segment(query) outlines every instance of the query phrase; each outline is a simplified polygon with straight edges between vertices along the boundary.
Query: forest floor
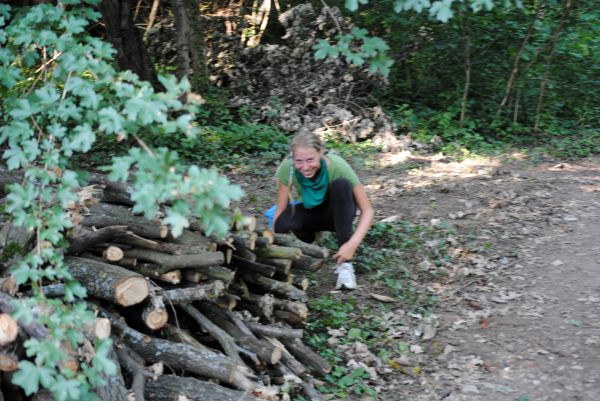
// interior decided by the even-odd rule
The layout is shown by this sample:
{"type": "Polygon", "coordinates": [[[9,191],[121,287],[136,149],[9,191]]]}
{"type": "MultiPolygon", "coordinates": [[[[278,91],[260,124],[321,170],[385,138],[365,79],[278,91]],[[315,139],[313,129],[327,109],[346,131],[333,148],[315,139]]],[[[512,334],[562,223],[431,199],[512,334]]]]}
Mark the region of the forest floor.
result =
{"type": "MultiPolygon", "coordinates": [[[[419,157],[402,154],[378,154],[367,163],[359,158],[352,160],[375,208],[377,221],[408,221],[426,227],[447,227],[449,234],[444,239],[445,255],[443,275],[427,275],[415,290],[436,296],[437,301],[429,311],[411,309],[407,301],[382,283],[406,273],[388,266],[381,272],[358,269],[359,288],[352,292],[333,292],[335,276],[329,266],[313,277],[315,283],[308,292],[314,299],[334,299],[342,303],[352,301],[358,308],[334,330],[327,330],[328,344],[344,357],[341,364],[351,368],[364,367],[364,383],[378,391],[377,400],[514,401],[573,400],[594,401],[600,399],[600,186],[600,158],[575,161],[531,163],[517,156],[500,159],[484,158],[459,161],[438,157],[419,157]],[[350,340],[343,324],[354,327],[356,322],[373,313],[380,313],[379,327],[365,326],[350,340]],[[372,296],[383,293],[391,296],[386,298],[372,296]],[[393,350],[382,355],[381,349],[393,350]]],[[[274,202],[275,186],[272,175],[243,174],[230,176],[245,188],[251,200],[242,208],[257,215],[274,202]]],[[[406,267],[413,272],[431,269],[431,261],[417,251],[406,267]]],[[[335,399],[370,400],[371,396],[353,394],[351,385],[344,397],[339,391],[335,399]]]]}

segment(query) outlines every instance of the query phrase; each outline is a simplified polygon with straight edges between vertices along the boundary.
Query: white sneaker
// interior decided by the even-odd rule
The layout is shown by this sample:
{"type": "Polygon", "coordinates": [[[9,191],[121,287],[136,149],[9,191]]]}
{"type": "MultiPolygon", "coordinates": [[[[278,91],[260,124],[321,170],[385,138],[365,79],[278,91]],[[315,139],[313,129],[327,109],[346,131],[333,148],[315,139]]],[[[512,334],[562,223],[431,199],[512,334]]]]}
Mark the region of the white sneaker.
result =
{"type": "Polygon", "coordinates": [[[344,288],[347,289],[356,289],[357,285],[356,279],[352,263],[348,262],[340,264],[336,266],[336,271],[338,275],[335,288],[340,289],[344,288]]]}

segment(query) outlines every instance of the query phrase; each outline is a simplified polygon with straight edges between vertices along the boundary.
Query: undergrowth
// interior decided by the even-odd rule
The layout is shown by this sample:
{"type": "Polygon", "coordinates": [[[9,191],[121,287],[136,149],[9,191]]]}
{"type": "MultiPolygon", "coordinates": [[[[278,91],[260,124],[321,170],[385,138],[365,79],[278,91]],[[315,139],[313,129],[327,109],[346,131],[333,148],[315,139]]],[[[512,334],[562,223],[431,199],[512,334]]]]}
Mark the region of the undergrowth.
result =
{"type": "MultiPolygon", "coordinates": [[[[394,302],[380,303],[353,293],[332,293],[319,296],[310,301],[311,314],[306,328],[307,342],[333,365],[333,371],[324,378],[324,383],[318,390],[341,399],[347,399],[351,393],[376,399],[376,391],[365,368],[352,369],[346,366],[346,362],[335,346],[362,342],[385,363],[411,376],[419,375],[420,367],[406,368],[394,364],[394,358],[407,354],[409,349],[408,342],[397,338],[389,324],[389,319],[400,309],[410,314],[426,317],[430,315],[439,301],[424,285],[444,280],[447,266],[451,259],[449,248],[453,241],[453,230],[443,222],[433,226],[424,226],[407,221],[374,224],[354,257],[354,264],[360,281],[366,281],[370,291],[389,297],[394,302]],[[331,330],[338,330],[345,333],[331,342],[331,330]]],[[[321,244],[336,249],[332,235],[325,235],[321,244]]]]}
{"type": "Polygon", "coordinates": [[[418,142],[429,145],[432,151],[458,157],[466,157],[474,154],[491,155],[499,155],[517,149],[535,159],[543,155],[560,158],[570,158],[587,157],[600,153],[600,131],[596,127],[584,125],[580,126],[560,124],[553,120],[536,133],[529,126],[499,118],[466,118],[461,124],[459,120],[460,108],[453,106],[445,110],[415,109],[406,104],[400,104],[388,111],[398,129],[398,134],[407,134],[418,142]]]}

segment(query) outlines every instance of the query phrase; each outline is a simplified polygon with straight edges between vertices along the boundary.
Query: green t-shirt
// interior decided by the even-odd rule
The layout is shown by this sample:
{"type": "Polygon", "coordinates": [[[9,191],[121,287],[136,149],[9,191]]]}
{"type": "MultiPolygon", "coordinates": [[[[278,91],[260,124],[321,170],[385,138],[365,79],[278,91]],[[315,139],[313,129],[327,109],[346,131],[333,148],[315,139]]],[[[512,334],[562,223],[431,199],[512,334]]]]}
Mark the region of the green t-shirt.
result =
{"type": "MultiPolygon", "coordinates": [[[[358,177],[349,164],[341,157],[332,153],[327,153],[325,156],[330,162],[328,166],[329,179],[329,183],[340,178],[345,178],[351,183],[352,187],[360,184],[358,177]]],[[[276,177],[284,186],[289,184],[291,158],[287,157],[282,161],[277,170],[276,177]]],[[[301,199],[301,188],[296,178],[293,176],[293,185],[298,191],[299,196],[301,199]]]]}

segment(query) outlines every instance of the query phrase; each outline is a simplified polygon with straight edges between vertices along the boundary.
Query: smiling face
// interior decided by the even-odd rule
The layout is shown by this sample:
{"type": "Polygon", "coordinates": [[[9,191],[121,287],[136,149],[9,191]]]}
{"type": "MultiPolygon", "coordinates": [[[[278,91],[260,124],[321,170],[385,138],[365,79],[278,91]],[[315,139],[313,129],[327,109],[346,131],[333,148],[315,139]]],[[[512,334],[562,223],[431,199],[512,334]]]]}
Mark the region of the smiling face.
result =
{"type": "Polygon", "coordinates": [[[294,150],[293,155],[293,160],[295,168],[306,178],[311,179],[315,177],[319,170],[321,165],[321,158],[322,154],[314,148],[299,147],[294,150]]]}

